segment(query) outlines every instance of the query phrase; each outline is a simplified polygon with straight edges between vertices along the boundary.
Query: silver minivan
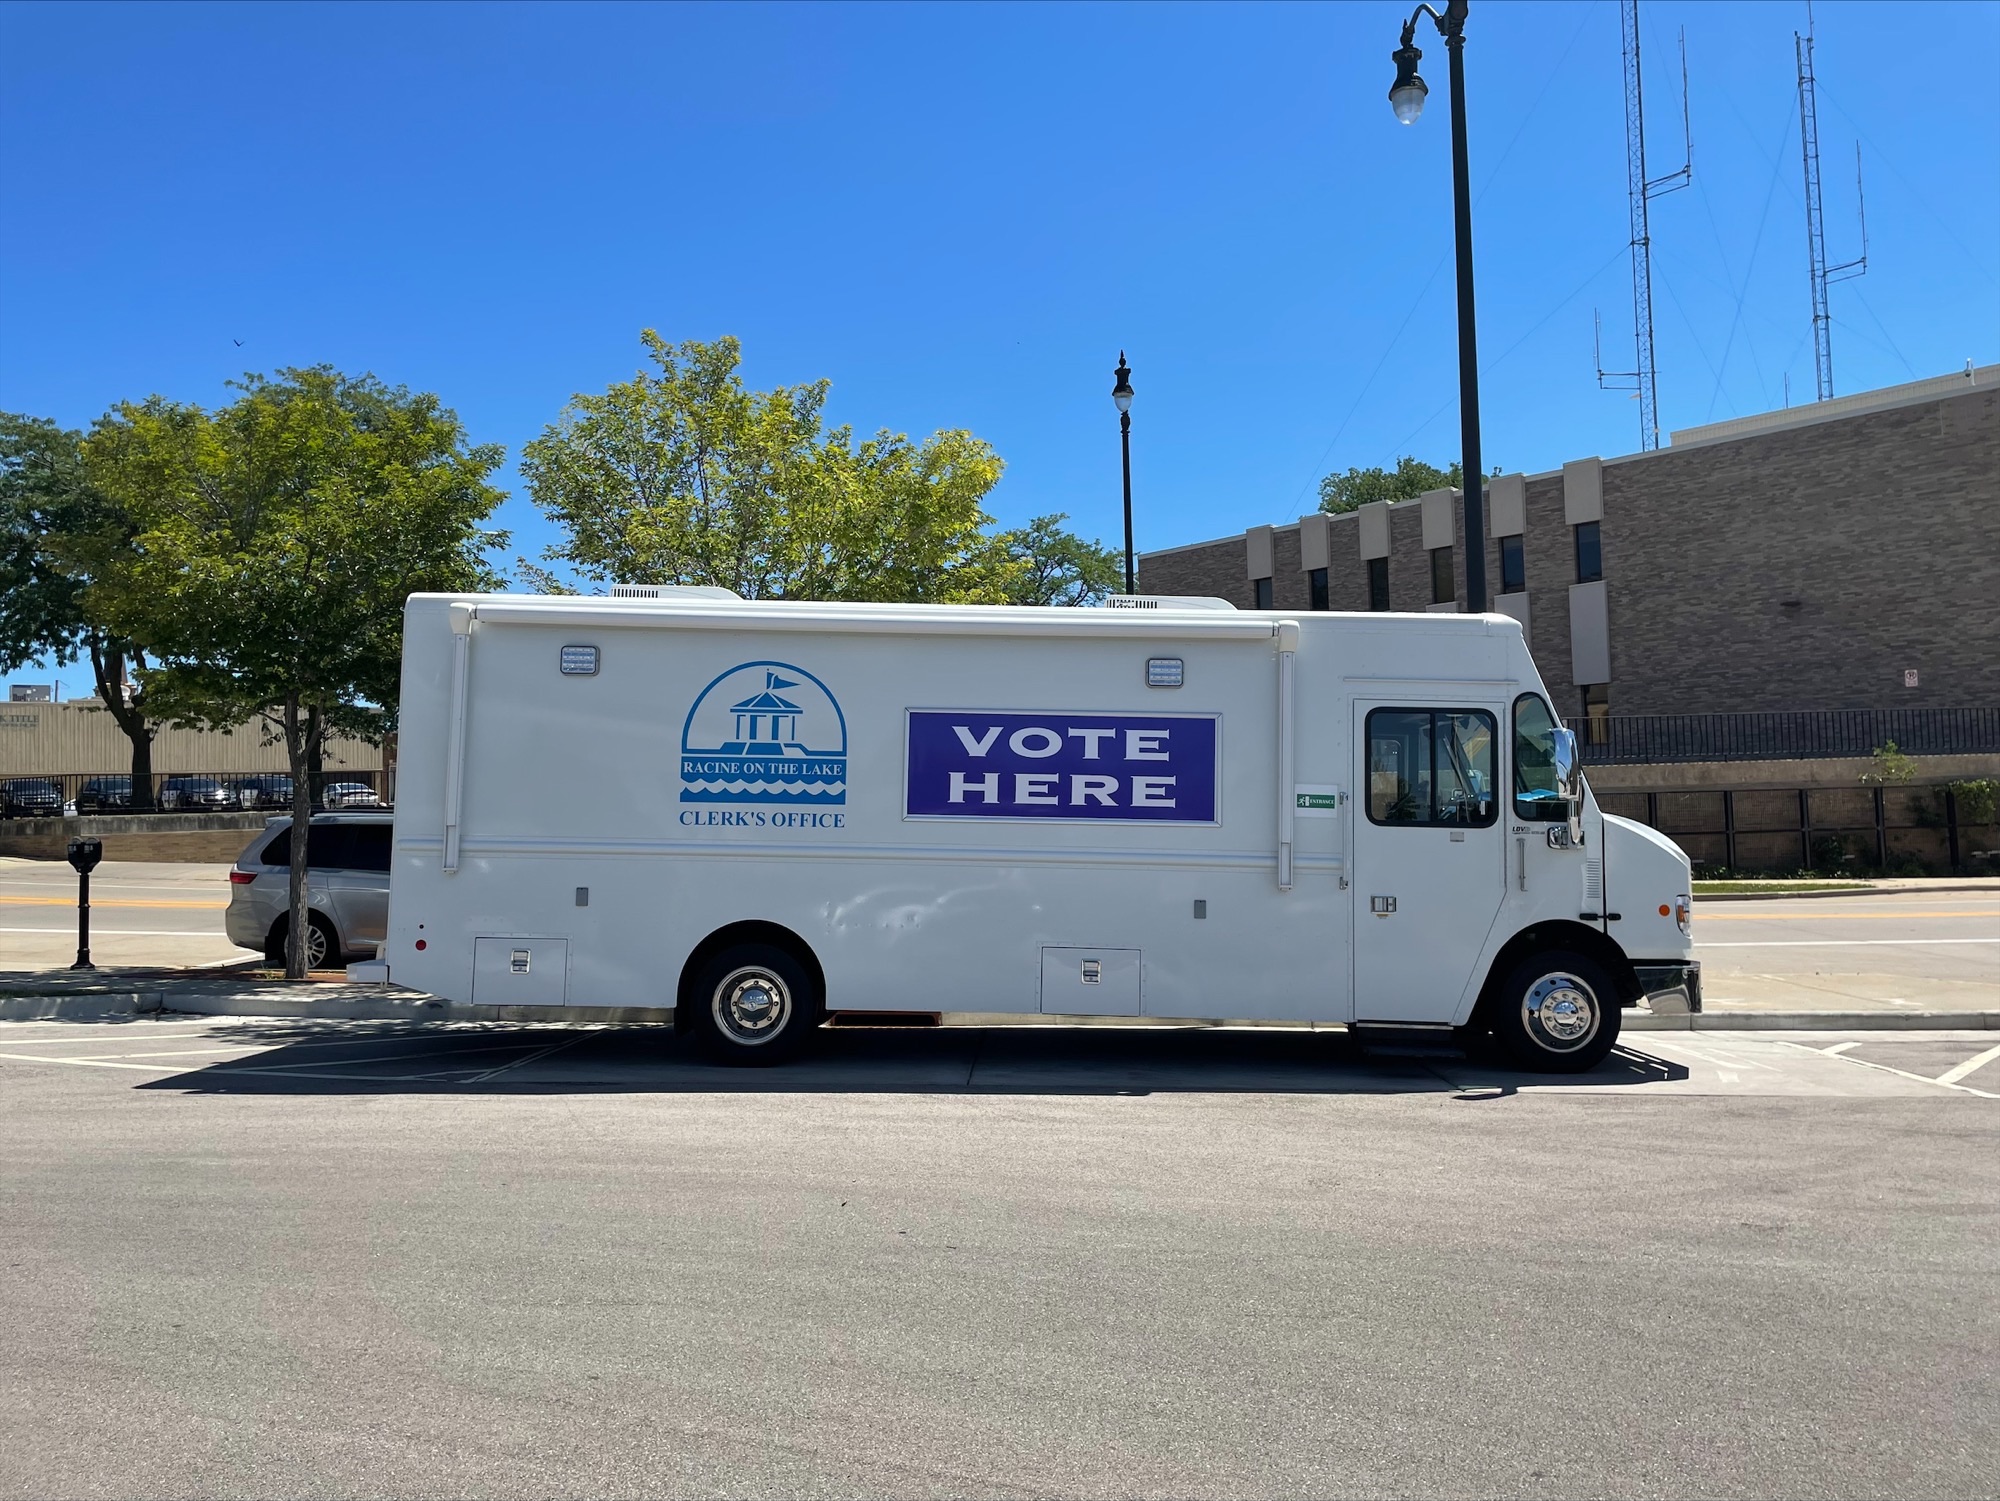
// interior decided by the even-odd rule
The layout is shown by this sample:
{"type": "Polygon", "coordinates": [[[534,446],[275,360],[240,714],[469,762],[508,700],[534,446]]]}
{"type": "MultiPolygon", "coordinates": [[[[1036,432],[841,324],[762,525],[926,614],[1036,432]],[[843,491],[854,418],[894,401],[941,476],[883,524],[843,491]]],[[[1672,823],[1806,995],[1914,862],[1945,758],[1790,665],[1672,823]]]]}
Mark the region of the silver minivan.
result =
{"type": "MultiPolygon", "coordinates": [[[[348,955],[371,957],[386,935],[393,825],[389,812],[320,813],[311,818],[307,844],[309,932],[306,953],[309,969],[341,964],[348,955]]],[[[225,934],[238,947],[261,950],[274,966],[284,963],[289,916],[288,884],[293,820],[277,817],[248,844],[230,873],[231,897],[225,916],[225,934]]]]}

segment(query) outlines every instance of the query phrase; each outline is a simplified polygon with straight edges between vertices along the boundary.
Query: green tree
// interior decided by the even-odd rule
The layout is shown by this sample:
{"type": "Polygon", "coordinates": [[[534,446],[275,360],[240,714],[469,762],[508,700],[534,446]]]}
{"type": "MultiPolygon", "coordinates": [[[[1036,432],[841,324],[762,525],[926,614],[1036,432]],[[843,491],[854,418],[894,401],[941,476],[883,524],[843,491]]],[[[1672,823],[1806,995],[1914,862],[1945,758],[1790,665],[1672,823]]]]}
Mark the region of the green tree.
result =
{"type": "Polygon", "coordinates": [[[91,618],[84,602],[90,579],[82,555],[122,546],[131,532],[120,510],[90,483],[82,463],[82,435],[43,418],[0,413],[0,672],[12,672],[35,660],[48,659],[59,665],[84,658],[90,664],[98,698],[129,741],[133,808],[152,806],[151,749],[157,725],[148,717],[143,691],[128,689],[128,673],[147,666],[141,649],[91,618]]]}
{"type": "MultiPolygon", "coordinates": [[[[542,557],[599,584],[623,580],[726,587],[748,598],[999,603],[1089,595],[1100,588],[1096,572],[1083,584],[1090,545],[1061,531],[1054,516],[997,536],[983,505],[1005,467],[989,445],[964,430],[943,430],[920,442],[885,430],[857,443],[850,427],[824,427],[827,380],[752,392],[740,377],[740,344],[733,337],[674,345],[647,329],[641,337],[655,367],[598,394],[579,394],[523,453],[521,470],[536,504],[566,535],[542,557]]],[[[521,559],[517,569],[532,583],[549,591],[563,588],[553,570],[521,559]]]]}
{"type": "MultiPolygon", "coordinates": [[[[121,405],[100,419],[83,445],[87,474],[130,518],[130,546],[93,557],[87,603],[93,616],[150,651],[154,664],[144,676],[154,712],[177,723],[220,727],[259,718],[286,749],[292,775],[294,828],[309,826],[313,751],[330,728],[378,739],[395,724],[403,603],[411,592],[477,590],[496,583],[483,555],[506,538],[478,529],[503,497],[486,480],[503,458],[498,445],[470,446],[458,418],[436,399],[320,367],[244,378],[236,401],[215,412],[158,398],[121,405]]],[[[304,976],[306,838],[292,839],[287,975],[304,976]]]]}
{"type": "Polygon", "coordinates": [[[1067,515],[1058,513],[1034,518],[1026,526],[1001,533],[997,540],[1015,566],[1007,576],[1008,603],[1027,605],[1057,605],[1072,606],[1092,604],[1123,588],[1123,553],[1076,536],[1060,527],[1067,515]]]}
{"type": "Polygon", "coordinates": [[[1320,510],[1329,514],[1342,514],[1374,501],[1410,499],[1433,490],[1460,487],[1464,478],[1461,464],[1455,461],[1443,470],[1410,456],[1403,456],[1392,471],[1377,467],[1366,469],[1354,468],[1324,477],[1319,484],[1320,510]]]}

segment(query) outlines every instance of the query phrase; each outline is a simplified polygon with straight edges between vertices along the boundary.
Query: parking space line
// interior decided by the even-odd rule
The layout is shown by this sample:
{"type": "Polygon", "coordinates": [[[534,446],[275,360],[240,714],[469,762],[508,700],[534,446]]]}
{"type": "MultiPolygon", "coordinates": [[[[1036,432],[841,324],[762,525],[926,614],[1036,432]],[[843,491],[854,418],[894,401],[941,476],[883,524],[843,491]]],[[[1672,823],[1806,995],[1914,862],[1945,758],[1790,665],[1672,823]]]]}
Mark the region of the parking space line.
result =
{"type": "Polygon", "coordinates": [[[87,1066],[134,1069],[157,1072],[173,1072],[182,1071],[179,1065],[130,1063],[98,1058],[69,1058],[49,1057],[16,1053],[0,1052],[0,1059],[75,1066],[87,1066]]]}
{"type": "Polygon", "coordinates": [[[1955,1086],[1960,1081],[2000,1056],[2000,1045],[1996,1045],[1938,1076],[1937,1083],[1955,1086]]]}
{"type": "Polygon", "coordinates": [[[1830,1055],[1839,1055],[1861,1044],[1858,1039],[1836,1043],[1819,1051],[1830,1055]]]}
{"type": "Polygon", "coordinates": [[[539,1051],[478,1076],[469,1082],[482,1083],[512,1069],[548,1056],[583,1040],[587,1034],[579,1034],[544,1048],[539,1051]]]}
{"type": "MultiPolygon", "coordinates": [[[[1866,1059],[1839,1054],[1840,1061],[1853,1065],[1885,1072],[1909,1079],[1988,1099],[2000,1099],[2000,1095],[1955,1082],[1947,1082],[1943,1079],[1923,1075],[1866,1059]]],[[[1823,1050],[1781,1039],[1782,1045],[1823,1054],[1823,1050]]]]}

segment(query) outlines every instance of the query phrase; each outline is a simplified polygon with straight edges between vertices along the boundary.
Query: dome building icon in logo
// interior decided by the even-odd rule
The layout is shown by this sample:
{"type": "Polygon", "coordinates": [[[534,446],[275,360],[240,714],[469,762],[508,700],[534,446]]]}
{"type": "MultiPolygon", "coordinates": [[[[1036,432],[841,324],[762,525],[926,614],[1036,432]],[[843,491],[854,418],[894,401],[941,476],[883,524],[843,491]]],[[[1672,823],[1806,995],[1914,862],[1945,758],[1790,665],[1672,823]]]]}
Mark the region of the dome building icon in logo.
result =
{"type": "Polygon", "coordinates": [[[742,664],[715,678],[694,701],[682,733],[682,803],[829,806],[844,805],[847,744],[844,717],[831,692],[816,677],[791,664],[765,661],[742,664]]]}

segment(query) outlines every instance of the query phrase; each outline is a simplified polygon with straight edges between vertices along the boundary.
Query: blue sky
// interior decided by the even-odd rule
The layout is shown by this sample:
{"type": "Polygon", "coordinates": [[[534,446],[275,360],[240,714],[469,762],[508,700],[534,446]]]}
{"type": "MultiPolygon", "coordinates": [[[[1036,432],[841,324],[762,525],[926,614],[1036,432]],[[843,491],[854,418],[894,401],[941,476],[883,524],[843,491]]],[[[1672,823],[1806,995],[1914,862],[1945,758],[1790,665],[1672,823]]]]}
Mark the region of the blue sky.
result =
{"type": "MultiPolygon", "coordinates": [[[[1107,389],[1121,347],[1134,363],[1134,476],[1140,547],[1171,545],[1301,513],[1327,469],[1457,454],[1448,102],[1443,44],[1424,40],[1432,106],[1416,127],[1397,126],[1384,99],[1403,6],[1371,1],[1334,6],[8,6],[0,9],[0,97],[9,227],[0,244],[0,406],[84,425],[115,400],[152,393],[217,404],[231,374],[322,361],[442,394],[479,438],[520,450],[577,390],[598,389],[638,367],[643,325],[676,339],[739,335],[753,384],[831,378],[835,420],[918,433],[964,425],[994,443],[1010,466],[992,508],[1007,523],[1052,510],[1111,543],[1119,533],[1117,427],[1107,389]]],[[[1466,44],[1487,461],[1528,470],[1637,448],[1636,403],[1596,387],[1591,314],[1602,309],[1608,365],[1631,368],[1631,305],[1617,4],[1474,3],[1466,44]]],[[[1867,185],[1869,272],[1833,290],[1835,389],[1844,393],[2000,359],[2000,5],[1851,4],[1816,8],[1829,249],[1840,260],[1858,249],[1852,164],[1860,140],[1867,185]]],[[[1763,410],[1812,395],[1794,43],[1805,5],[1644,3],[1653,171],[1679,164],[1678,32],[1687,30],[1696,178],[1653,210],[1662,427],[1763,410]]],[[[505,523],[530,553],[550,537],[509,467],[505,523]]]]}

